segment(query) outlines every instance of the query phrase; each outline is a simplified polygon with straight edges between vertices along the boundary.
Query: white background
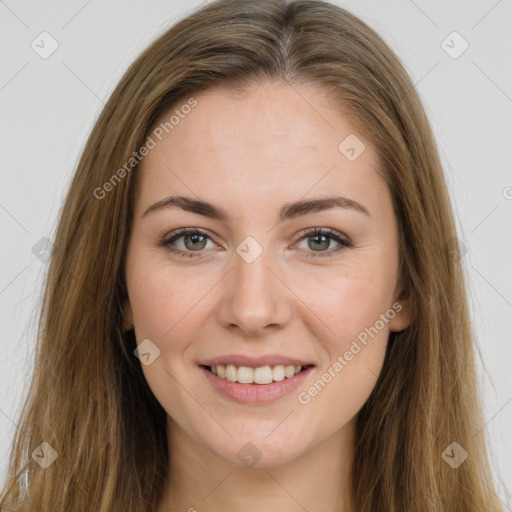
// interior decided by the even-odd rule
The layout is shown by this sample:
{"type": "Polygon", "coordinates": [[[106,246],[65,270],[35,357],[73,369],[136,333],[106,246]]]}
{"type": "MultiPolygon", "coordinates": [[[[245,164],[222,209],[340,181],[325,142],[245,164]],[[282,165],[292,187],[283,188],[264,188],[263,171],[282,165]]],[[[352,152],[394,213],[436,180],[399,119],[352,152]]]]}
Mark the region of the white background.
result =
{"type": "MultiPolygon", "coordinates": [[[[0,0],[0,143],[1,150],[0,229],[0,480],[5,477],[9,447],[30,373],[34,348],[34,324],[44,265],[32,252],[32,248],[42,237],[52,237],[58,211],[81,149],[101,107],[129,64],[146,45],[177,20],[200,5],[202,1],[160,0],[140,1],[100,0],[42,1],[0,0]],[[48,31],[60,46],[48,59],[42,59],[30,46],[43,31],[48,31]]],[[[504,484],[499,484],[499,495],[512,511],[512,464],[511,432],[512,422],[512,330],[512,187],[512,146],[512,0],[452,1],[439,0],[339,1],[335,3],[360,16],[388,42],[405,64],[423,100],[438,141],[456,211],[460,238],[467,248],[464,258],[475,330],[482,357],[479,372],[492,464],[504,484]],[[440,45],[455,30],[470,44],[467,50],[454,60],[440,45]]],[[[445,43],[461,50],[463,42],[451,36],[445,43]]]]}

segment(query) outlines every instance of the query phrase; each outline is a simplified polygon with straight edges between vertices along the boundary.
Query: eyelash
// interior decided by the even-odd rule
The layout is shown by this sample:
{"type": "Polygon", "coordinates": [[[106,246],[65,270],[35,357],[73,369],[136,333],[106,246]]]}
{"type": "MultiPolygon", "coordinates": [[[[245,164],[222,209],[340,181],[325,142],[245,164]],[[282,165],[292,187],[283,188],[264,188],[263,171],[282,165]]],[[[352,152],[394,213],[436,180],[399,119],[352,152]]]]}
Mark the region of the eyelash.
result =
{"type": "MultiPolygon", "coordinates": [[[[303,233],[297,243],[305,239],[320,235],[323,235],[339,243],[339,246],[333,250],[325,251],[305,251],[311,253],[305,257],[312,258],[326,258],[331,257],[347,247],[353,246],[349,240],[341,237],[338,233],[331,229],[314,228],[303,233]]],[[[173,253],[177,254],[181,257],[204,257],[197,254],[203,251],[185,251],[175,248],[171,244],[185,235],[202,235],[213,241],[206,231],[196,228],[182,228],[172,233],[171,237],[165,237],[161,242],[161,246],[173,253]]]]}

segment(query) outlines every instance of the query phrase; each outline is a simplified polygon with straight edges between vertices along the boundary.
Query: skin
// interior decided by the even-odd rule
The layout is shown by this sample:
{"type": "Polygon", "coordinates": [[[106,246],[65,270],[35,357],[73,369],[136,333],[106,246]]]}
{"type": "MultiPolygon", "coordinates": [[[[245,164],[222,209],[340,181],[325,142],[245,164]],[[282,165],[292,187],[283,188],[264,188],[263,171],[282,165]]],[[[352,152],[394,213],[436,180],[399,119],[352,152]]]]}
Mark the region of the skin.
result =
{"type": "Polygon", "coordinates": [[[350,510],[346,504],[348,469],[352,453],[356,415],[369,396],[381,370],[390,331],[400,331],[410,324],[409,308],[398,291],[398,234],[389,189],[377,171],[380,159],[367,140],[330,107],[325,95],[313,86],[253,85],[244,97],[235,97],[219,87],[194,95],[199,104],[147,155],[139,168],[134,220],[125,267],[129,299],[124,315],[134,327],[138,344],[148,338],[160,349],[160,354],[149,366],[141,365],[151,390],[167,413],[171,469],[158,512],[195,509],[202,511],[317,511],[350,510]],[[213,389],[198,366],[199,361],[231,353],[260,354],[278,353],[310,361],[317,366],[297,391],[266,405],[246,405],[229,400],[213,389]],[[348,350],[353,340],[398,301],[402,308],[307,405],[298,402],[297,394],[307,389],[348,350]],[[278,222],[278,211],[285,203],[334,195],[348,197],[366,206],[369,216],[351,209],[333,208],[278,222]],[[150,206],[170,194],[205,200],[226,210],[230,217],[226,223],[175,207],[141,215],[150,206]],[[200,228],[212,235],[206,242],[177,239],[173,246],[194,255],[182,258],[159,244],[178,228],[200,228]],[[353,244],[334,253],[339,244],[334,240],[323,242],[303,231],[309,228],[332,228],[353,244]],[[263,248],[263,253],[250,264],[238,255],[235,248],[249,235],[263,248]],[[339,143],[354,133],[367,147],[353,162],[338,150],[339,143]],[[262,455],[254,467],[246,467],[236,454],[250,440],[262,455]]]}

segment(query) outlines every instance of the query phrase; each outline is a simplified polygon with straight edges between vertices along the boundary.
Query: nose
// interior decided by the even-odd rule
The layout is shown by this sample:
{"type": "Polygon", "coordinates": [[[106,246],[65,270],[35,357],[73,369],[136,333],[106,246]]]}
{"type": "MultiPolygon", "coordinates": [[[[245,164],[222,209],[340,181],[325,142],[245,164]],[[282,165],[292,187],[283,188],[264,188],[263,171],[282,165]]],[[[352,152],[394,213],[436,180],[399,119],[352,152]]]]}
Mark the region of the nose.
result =
{"type": "Polygon", "coordinates": [[[217,312],[217,318],[221,325],[230,330],[239,330],[248,337],[258,337],[273,329],[281,329],[289,322],[292,315],[292,291],[286,286],[284,278],[280,275],[279,266],[271,261],[265,251],[256,260],[249,263],[237,254],[234,255],[234,268],[227,275],[217,312]]]}

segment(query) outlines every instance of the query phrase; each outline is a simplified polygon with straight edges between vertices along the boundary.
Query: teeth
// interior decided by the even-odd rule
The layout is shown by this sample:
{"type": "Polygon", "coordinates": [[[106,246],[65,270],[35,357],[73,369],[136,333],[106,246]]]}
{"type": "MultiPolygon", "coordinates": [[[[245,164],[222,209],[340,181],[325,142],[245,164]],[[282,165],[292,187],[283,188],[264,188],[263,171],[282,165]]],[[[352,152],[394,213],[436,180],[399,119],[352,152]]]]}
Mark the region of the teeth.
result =
{"type": "Polygon", "coordinates": [[[291,378],[296,374],[300,372],[302,368],[301,366],[286,365],[264,366],[256,368],[242,366],[238,367],[232,364],[220,365],[210,366],[212,373],[231,382],[237,382],[247,384],[255,383],[258,384],[268,384],[274,381],[280,381],[286,378],[291,378]]]}
{"type": "Polygon", "coordinates": [[[282,365],[277,365],[273,367],[272,372],[272,379],[275,381],[280,381],[285,379],[285,367],[282,365]]]}
{"type": "Polygon", "coordinates": [[[231,382],[236,382],[237,380],[237,370],[235,366],[231,364],[226,365],[225,375],[226,379],[231,382]]]}
{"type": "MultiPolygon", "coordinates": [[[[263,367],[259,367],[254,370],[254,383],[259,384],[268,384],[272,382],[273,378],[273,369],[269,366],[265,366],[263,367]]],[[[242,366],[239,371],[243,369],[242,366]]]]}
{"type": "MultiPolygon", "coordinates": [[[[257,373],[252,369],[254,368],[246,367],[239,367],[237,373],[236,373],[238,382],[243,383],[253,383],[255,375],[253,374],[257,373]]],[[[234,366],[235,370],[236,371],[236,366],[235,368],[234,366]]],[[[229,365],[232,366],[234,365],[229,365]]]]}

